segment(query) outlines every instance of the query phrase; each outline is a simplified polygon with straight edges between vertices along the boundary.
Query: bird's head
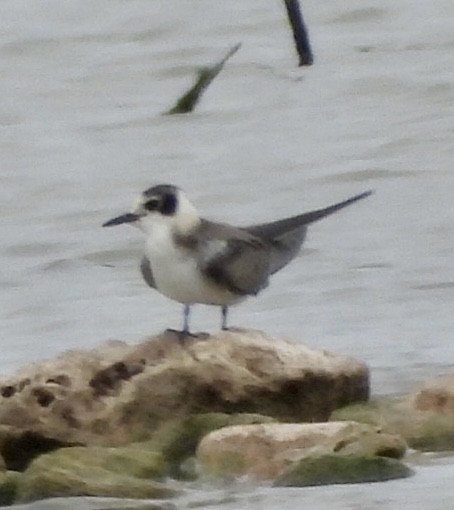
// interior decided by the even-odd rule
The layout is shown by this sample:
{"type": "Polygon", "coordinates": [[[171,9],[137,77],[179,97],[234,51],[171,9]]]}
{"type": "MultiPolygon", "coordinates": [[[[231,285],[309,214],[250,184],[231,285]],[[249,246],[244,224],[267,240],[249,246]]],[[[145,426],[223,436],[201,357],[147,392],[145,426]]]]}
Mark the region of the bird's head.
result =
{"type": "Polygon", "coordinates": [[[138,227],[145,233],[151,233],[158,225],[167,226],[183,234],[195,228],[200,222],[200,218],[195,208],[182,191],[175,186],[164,184],[151,187],[144,191],[136,201],[131,212],[121,215],[110,220],[103,224],[104,227],[113,226],[128,223],[138,227]]]}

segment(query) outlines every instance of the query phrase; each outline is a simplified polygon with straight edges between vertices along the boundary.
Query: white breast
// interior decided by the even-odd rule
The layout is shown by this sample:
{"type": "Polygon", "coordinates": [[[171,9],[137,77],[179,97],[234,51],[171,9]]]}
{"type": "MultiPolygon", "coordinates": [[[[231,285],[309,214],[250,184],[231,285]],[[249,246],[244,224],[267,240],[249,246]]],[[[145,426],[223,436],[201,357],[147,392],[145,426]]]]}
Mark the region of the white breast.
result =
{"type": "Polygon", "coordinates": [[[199,303],[213,305],[231,305],[243,299],[211,282],[199,271],[196,260],[189,249],[175,245],[171,229],[165,224],[157,224],[149,234],[146,243],[146,254],[149,259],[157,290],[168,297],[179,302],[186,304],[199,303]]]}

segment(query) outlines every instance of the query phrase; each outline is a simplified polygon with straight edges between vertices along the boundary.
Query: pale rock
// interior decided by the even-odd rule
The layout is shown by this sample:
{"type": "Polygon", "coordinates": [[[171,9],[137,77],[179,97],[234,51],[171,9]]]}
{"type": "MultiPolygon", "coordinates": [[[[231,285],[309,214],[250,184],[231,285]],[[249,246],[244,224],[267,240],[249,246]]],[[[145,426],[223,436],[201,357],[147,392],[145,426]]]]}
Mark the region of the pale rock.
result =
{"type": "Polygon", "coordinates": [[[417,411],[430,411],[446,415],[454,416],[454,374],[449,374],[447,375],[439,376],[425,383],[422,388],[417,391],[410,396],[410,403],[417,411]]]}
{"type": "Polygon", "coordinates": [[[400,457],[404,454],[406,447],[405,442],[398,436],[381,432],[378,427],[355,422],[301,423],[275,423],[255,425],[242,425],[228,427],[212,432],[203,438],[197,449],[197,459],[203,473],[225,477],[233,476],[237,477],[248,475],[260,480],[271,480],[276,478],[292,464],[307,458],[321,457],[329,454],[351,455],[368,457],[375,456],[400,457]]]}

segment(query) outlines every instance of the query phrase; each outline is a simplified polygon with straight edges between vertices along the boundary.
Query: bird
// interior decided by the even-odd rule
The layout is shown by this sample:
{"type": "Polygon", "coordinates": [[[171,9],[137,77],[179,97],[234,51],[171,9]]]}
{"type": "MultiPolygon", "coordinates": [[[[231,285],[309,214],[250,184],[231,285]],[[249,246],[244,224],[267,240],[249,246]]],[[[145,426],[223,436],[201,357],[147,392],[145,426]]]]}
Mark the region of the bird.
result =
{"type": "Polygon", "coordinates": [[[191,306],[195,304],[221,306],[221,330],[227,330],[228,308],[251,296],[255,296],[268,286],[270,277],[285,266],[295,258],[304,242],[309,225],[371,195],[371,189],[330,206],[271,222],[240,227],[208,220],[202,217],[196,208],[179,187],[169,184],[159,184],[146,189],[135,202],[132,211],[115,217],[104,223],[103,228],[124,224],[136,226],[145,234],[145,253],[140,263],[140,270],[145,281],[149,286],[167,297],[184,305],[181,335],[195,336],[190,333],[189,322],[191,306]]]}

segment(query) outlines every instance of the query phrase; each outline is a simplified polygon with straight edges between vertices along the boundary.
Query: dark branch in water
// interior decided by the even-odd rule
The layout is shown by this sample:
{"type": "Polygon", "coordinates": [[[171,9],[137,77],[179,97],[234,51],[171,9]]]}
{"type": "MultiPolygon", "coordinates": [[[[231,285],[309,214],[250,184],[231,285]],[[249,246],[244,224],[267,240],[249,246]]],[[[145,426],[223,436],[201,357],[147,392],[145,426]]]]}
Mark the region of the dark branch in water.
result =
{"type": "Polygon", "coordinates": [[[184,94],[170,110],[165,113],[169,114],[177,114],[190,112],[194,109],[200,98],[205,90],[219,73],[223,68],[228,59],[236,53],[242,44],[238,43],[230,49],[224,57],[218,62],[212,66],[204,67],[198,70],[198,75],[196,83],[184,94]]]}
{"type": "Polygon", "coordinates": [[[299,3],[299,0],[284,0],[288,16],[293,33],[294,40],[299,57],[299,66],[308,65],[313,65],[313,56],[309,40],[308,32],[303,18],[299,3]]]}

